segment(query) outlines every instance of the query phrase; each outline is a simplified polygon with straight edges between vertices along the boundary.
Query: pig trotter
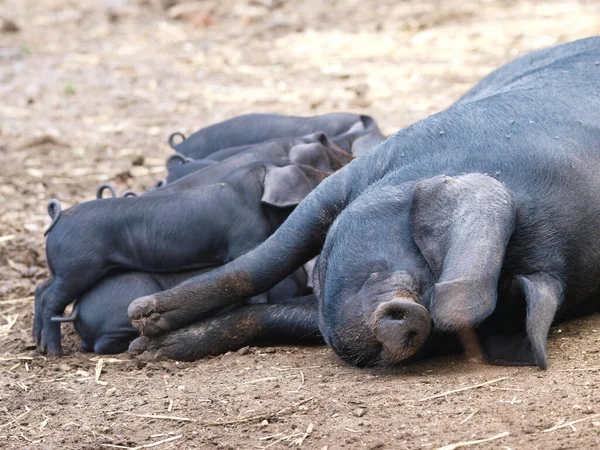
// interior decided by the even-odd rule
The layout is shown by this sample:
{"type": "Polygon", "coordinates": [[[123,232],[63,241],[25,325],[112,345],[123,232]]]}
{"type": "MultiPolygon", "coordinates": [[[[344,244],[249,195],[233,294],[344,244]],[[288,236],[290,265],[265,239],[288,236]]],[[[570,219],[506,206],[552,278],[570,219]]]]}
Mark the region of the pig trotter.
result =
{"type": "Polygon", "coordinates": [[[160,303],[153,294],[149,296],[141,297],[133,301],[128,308],[128,314],[134,327],[138,329],[141,335],[152,336],[162,334],[166,332],[171,331],[174,327],[165,315],[168,311],[163,311],[160,303]]]}

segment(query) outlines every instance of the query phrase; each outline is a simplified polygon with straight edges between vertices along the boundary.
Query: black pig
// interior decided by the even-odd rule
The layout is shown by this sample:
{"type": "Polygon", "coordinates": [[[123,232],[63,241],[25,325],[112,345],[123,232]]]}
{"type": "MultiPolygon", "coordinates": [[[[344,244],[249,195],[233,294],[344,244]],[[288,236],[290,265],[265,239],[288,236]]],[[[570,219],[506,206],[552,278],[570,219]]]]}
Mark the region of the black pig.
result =
{"type": "MultiPolygon", "coordinates": [[[[203,159],[215,152],[224,149],[254,144],[277,138],[297,137],[316,132],[323,132],[330,136],[340,136],[340,143],[344,143],[349,137],[349,146],[357,139],[356,150],[352,152],[357,155],[372,147],[372,139],[380,141],[383,137],[372,117],[347,113],[333,113],[312,117],[299,117],[274,114],[248,114],[236,117],[204,128],[194,133],[177,145],[173,144],[173,134],[169,139],[170,144],[177,152],[193,159],[203,159]]],[[[180,133],[174,133],[178,135],[184,136],[180,133]]]]}
{"type": "Polygon", "coordinates": [[[217,317],[198,322],[209,310],[264,291],[320,252],[315,272],[319,328],[325,339],[340,357],[355,365],[394,364],[415,355],[428,339],[431,329],[468,336],[475,328],[487,358],[494,362],[547,366],[546,337],[553,320],[600,308],[600,245],[597,238],[600,222],[600,36],[531,53],[495,71],[448,109],[408,127],[329,177],[303,201],[277,231],[260,246],[219,269],[192,279],[174,289],[136,300],[128,307],[131,318],[145,330],[146,337],[132,344],[133,351],[175,358],[188,357],[191,346],[201,349],[206,345],[200,332],[190,341],[191,330],[208,328],[217,317]]]}

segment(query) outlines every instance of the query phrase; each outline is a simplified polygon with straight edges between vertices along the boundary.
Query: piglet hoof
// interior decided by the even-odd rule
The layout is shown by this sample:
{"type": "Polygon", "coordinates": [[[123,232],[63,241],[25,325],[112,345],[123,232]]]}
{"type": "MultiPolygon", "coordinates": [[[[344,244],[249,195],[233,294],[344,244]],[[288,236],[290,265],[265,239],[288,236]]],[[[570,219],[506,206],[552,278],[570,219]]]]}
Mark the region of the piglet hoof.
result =
{"type": "Polygon", "coordinates": [[[59,357],[63,356],[62,345],[61,347],[60,325],[56,323],[49,323],[44,325],[40,341],[37,346],[37,350],[40,354],[44,354],[50,357],[59,357]]]}

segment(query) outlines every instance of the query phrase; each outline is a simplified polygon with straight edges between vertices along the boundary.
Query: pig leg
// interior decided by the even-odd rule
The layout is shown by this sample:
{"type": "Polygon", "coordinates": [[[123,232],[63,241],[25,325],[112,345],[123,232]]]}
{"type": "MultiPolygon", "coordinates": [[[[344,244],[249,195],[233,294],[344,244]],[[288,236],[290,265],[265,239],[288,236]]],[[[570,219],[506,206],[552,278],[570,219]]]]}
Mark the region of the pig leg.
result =
{"type": "Polygon", "coordinates": [[[40,353],[47,353],[53,356],[58,356],[62,355],[60,322],[54,322],[50,319],[55,316],[61,316],[68,305],[81,294],[81,286],[91,286],[98,277],[90,267],[85,270],[78,273],[79,276],[72,276],[65,279],[56,277],[49,281],[46,285],[42,284],[40,289],[36,290],[35,309],[34,332],[34,338],[37,344],[37,348],[40,353]]]}
{"type": "Polygon", "coordinates": [[[43,282],[38,285],[35,292],[34,311],[34,323],[32,332],[34,340],[38,343],[42,333],[43,323],[42,317],[43,307],[42,298],[48,287],[53,280],[51,279],[43,282]]]}
{"type": "Polygon", "coordinates": [[[238,349],[244,346],[258,342],[270,342],[299,344],[322,343],[318,327],[316,300],[314,296],[306,296],[292,303],[280,304],[264,304],[245,306],[185,327],[165,335],[154,337],[142,336],[131,343],[129,351],[143,360],[172,359],[186,361],[193,361],[207,356],[220,354],[238,349]]]}

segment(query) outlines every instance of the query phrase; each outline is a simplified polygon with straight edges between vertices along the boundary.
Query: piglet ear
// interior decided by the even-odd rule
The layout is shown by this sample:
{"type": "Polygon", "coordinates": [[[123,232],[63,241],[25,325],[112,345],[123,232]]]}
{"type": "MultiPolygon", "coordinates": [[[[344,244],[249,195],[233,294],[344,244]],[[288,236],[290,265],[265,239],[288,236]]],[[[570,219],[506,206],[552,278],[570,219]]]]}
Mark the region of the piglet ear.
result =
{"type": "Polygon", "coordinates": [[[411,229],[414,240],[428,263],[437,281],[434,289],[431,308],[432,317],[439,328],[447,330],[458,330],[473,327],[490,315],[495,308],[497,296],[497,286],[506,246],[514,228],[515,208],[511,194],[502,183],[487,175],[474,173],[455,177],[439,176],[421,181],[415,185],[411,209],[411,229]]]}
{"type": "Polygon", "coordinates": [[[332,171],[324,146],[319,142],[314,143],[299,144],[291,148],[289,152],[289,160],[295,164],[306,165],[322,171],[332,171]]]}
{"type": "Polygon", "coordinates": [[[281,208],[296,206],[329,174],[306,166],[292,165],[282,167],[268,166],[265,174],[263,195],[261,199],[261,203],[281,208]]]}

